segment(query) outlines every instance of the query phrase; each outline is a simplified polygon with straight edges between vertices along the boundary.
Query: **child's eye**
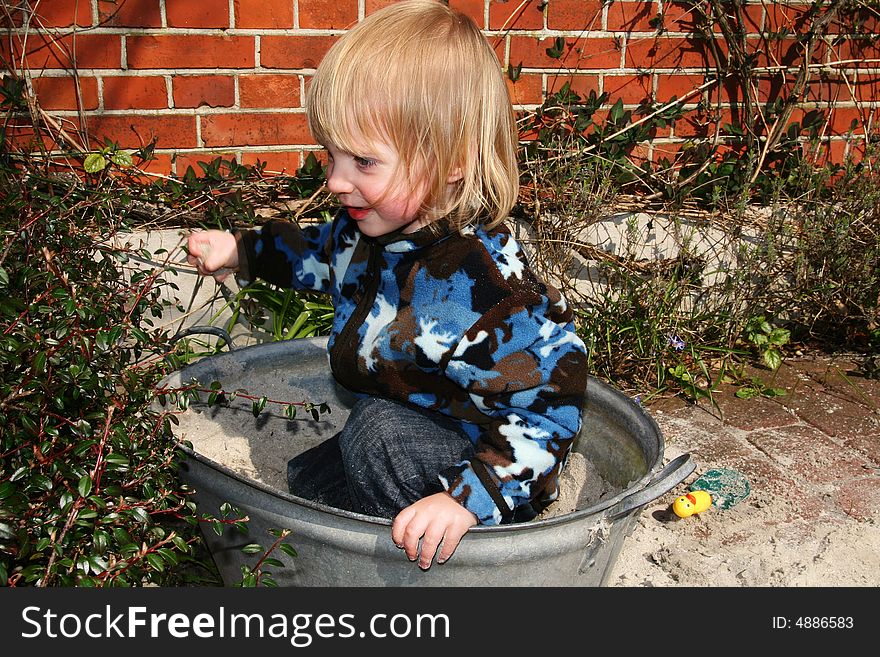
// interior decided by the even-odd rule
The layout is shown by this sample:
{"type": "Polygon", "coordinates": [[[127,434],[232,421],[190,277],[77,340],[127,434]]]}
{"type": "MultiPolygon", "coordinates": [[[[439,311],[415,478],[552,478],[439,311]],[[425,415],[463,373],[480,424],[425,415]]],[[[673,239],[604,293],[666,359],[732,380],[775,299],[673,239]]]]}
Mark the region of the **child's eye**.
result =
{"type": "Polygon", "coordinates": [[[354,156],[355,163],[362,168],[368,168],[374,166],[377,162],[372,159],[358,156],[354,156]]]}

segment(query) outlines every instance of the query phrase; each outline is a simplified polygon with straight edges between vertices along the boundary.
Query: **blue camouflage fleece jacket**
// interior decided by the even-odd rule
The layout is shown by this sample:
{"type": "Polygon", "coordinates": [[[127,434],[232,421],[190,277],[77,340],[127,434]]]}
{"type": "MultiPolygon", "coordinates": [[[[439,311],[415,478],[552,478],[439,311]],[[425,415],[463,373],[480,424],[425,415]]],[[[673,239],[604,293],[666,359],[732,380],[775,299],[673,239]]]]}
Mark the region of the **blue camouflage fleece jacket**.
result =
{"type": "Polygon", "coordinates": [[[406,235],[396,232],[376,238],[364,236],[344,210],[331,222],[300,227],[290,222],[270,221],[260,228],[237,233],[241,279],[258,278],[283,287],[329,292],[336,312],[328,345],[332,373],[338,382],[356,394],[379,396],[438,411],[458,420],[475,445],[476,458],[449,466],[440,476],[443,487],[484,525],[508,522],[518,508],[528,503],[539,509],[558,495],[558,476],[580,427],[587,379],[586,348],[573,329],[572,314],[558,290],[541,282],[528,266],[523,251],[504,224],[494,229],[470,228],[460,233],[443,222],[406,235]]]}

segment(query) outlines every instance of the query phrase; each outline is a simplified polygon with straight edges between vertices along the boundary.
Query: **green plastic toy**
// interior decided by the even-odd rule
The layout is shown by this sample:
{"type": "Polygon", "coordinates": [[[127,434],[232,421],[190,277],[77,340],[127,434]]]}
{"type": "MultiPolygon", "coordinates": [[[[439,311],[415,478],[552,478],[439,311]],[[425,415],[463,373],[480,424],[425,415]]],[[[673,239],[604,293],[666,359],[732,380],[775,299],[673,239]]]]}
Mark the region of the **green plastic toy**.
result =
{"type": "Polygon", "coordinates": [[[723,468],[715,468],[707,471],[703,474],[689,486],[689,491],[707,491],[712,497],[712,506],[721,509],[729,509],[747,497],[750,492],[750,485],[746,477],[735,470],[723,468]]]}

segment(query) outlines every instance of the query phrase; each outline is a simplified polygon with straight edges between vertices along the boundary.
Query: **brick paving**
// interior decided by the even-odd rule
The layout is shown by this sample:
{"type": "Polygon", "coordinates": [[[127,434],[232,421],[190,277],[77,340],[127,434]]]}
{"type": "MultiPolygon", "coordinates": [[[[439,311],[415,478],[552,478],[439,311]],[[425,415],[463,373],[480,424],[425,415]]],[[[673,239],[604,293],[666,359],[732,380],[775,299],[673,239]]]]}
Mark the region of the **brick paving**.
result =
{"type": "MultiPolygon", "coordinates": [[[[788,394],[780,397],[737,398],[733,386],[724,386],[714,397],[717,408],[704,401],[697,406],[678,400],[664,400],[648,409],[661,426],[675,432],[674,425],[686,422],[705,430],[689,434],[689,444],[675,445],[683,451],[689,451],[697,462],[709,467],[720,462],[745,474],[755,486],[786,492],[786,497],[799,500],[800,512],[814,506],[851,515],[859,520],[877,522],[880,518],[880,379],[865,378],[859,371],[857,360],[851,356],[823,356],[784,361],[772,385],[784,388],[788,394]]],[[[771,373],[752,369],[753,374],[768,384],[771,373]]]]}
{"type": "MultiPolygon", "coordinates": [[[[725,386],[714,395],[714,403],[689,404],[679,399],[663,399],[647,406],[666,438],[665,461],[689,452],[697,467],[691,477],[644,509],[626,543],[612,585],[629,586],[718,584],[740,586],[777,585],[880,585],[880,393],[880,380],[861,376],[856,357],[824,355],[784,361],[771,385],[786,389],[785,396],[737,399],[734,386],[725,386]],[[712,468],[729,468],[743,473],[750,482],[751,493],[745,501],[728,510],[712,509],[696,519],[675,519],[668,507],[700,474],[712,468]]],[[[755,370],[751,373],[769,385],[770,372],[755,370]]]]}

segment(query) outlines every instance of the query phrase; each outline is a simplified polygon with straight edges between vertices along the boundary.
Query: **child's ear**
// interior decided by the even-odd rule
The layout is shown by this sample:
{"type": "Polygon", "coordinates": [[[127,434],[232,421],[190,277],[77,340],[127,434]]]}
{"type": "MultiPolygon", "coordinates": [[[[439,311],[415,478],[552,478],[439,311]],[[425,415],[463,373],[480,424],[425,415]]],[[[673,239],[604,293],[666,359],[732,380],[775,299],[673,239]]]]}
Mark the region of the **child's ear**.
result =
{"type": "Polygon", "coordinates": [[[460,181],[463,177],[463,172],[462,167],[458,166],[452,169],[447,179],[447,183],[450,184],[460,181]]]}

